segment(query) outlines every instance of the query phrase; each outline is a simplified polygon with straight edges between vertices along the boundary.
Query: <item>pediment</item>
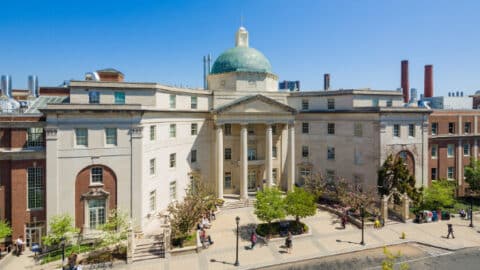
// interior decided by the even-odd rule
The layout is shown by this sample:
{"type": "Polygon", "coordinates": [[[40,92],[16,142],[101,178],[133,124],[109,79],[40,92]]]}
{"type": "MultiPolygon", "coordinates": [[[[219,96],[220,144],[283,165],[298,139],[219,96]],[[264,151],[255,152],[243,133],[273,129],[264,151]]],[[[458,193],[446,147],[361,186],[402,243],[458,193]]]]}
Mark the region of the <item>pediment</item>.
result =
{"type": "Polygon", "coordinates": [[[214,110],[217,113],[253,113],[257,114],[268,113],[292,114],[296,112],[294,108],[270,98],[262,95],[256,95],[252,96],[247,96],[236,100],[228,104],[222,106],[214,110]]]}

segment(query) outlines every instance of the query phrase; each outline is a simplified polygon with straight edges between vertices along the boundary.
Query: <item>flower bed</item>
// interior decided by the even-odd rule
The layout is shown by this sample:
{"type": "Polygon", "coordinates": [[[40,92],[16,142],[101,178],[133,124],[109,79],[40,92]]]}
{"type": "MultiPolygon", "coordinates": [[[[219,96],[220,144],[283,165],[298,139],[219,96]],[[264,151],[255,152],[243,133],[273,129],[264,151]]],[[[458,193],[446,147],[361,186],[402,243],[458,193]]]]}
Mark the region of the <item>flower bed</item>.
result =
{"type": "Polygon", "coordinates": [[[286,221],[272,222],[270,225],[267,223],[258,224],[256,231],[257,234],[262,237],[266,237],[269,233],[271,238],[285,237],[289,231],[294,235],[299,235],[308,232],[308,226],[302,222],[298,222],[294,220],[284,220],[286,221]]]}
{"type": "Polygon", "coordinates": [[[196,235],[197,233],[195,230],[193,233],[188,236],[184,238],[173,238],[171,242],[172,248],[173,249],[177,248],[181,248],[185,247],[192,246],[196,247],[197,243],[197,239],[196,235]]]}

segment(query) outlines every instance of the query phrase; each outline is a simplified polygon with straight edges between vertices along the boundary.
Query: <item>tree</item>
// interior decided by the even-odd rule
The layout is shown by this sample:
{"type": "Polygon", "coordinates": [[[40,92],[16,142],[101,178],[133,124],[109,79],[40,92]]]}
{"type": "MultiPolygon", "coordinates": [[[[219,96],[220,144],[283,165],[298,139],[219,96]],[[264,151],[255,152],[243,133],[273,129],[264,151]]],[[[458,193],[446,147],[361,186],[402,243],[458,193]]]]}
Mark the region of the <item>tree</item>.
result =
{"type": "Polygon", "coordinates": [[[436,181],[432,181],[432,185],[424,190],[424,194],[423,199],[422,208],[429,209],[435,209],[447,207],[453,205],[454,202],[455,184],[447,180],[438,180],[436,181]]]}
{"type": "MultiPolygon", "coordinates": [[[[390,250],[386,249],[388,248],[384,246],[383,251],[385,258],[382,262],[382,270],[394,270],[395,264],[396,264],[399,259],[400,261],[402,256],[400,251],[397,252],[397,254],[393,254],[390,250]]],[[[400,270],[407,270],[409,269],[409,265],[407,263],[403,262],[399,264],[400,268],[400,270]]]]}
{"type": "Polygon", "coordinates": [[[315,199],[319,199],[324,193],[327,183],[324,177],[321,173],[318,173],[305,177],[305,182],[303,188],[308,192],[314,195],[315,199]]]}
{"type": "Polygon", "coordinates": [[[106,223],[102,226],[103,235],[102,238],[101,245],[104,246],[116,245],[117,249],[122,243],[122,241],[126,240],[128,236],[128,231],[130,224],[130,220],[128,214],[119,210],[114,209],[110,211],[110,212],[106,223]]]}
{"type": "Polygon", "coordinates": [[[348,206],[354,209],[359,209],[363,207],[367,209],[375,205],[378,200],[378,194],[375,188],[365,189],[360,185],[346,182],[345,185],[345,192],[341,194],[340,201],[346,206],[348,206]]]}
{"type": "Polygon", "coordinates": [[[277,188],[274,187],[270,188],[266,188],[262,191],[257,192],[254,212],[257,217],[261,220],[267,222],[270,230],[272,220],[284,218],[286,214],[285,209],[285,202],[280,191],[277,188]]]}
{"type": "Polygon", "coordinates": [[[71,239],[78,231],[73,225],[73,218],[67,214],[61,215],[53,216],[49,223],[50,229],[49,233],[43,237],[43,243],[48,246],[55,246],[61,243],[63,237],[67,240],[71,239]]]}
{"type": "Polygon", "coordinates": [[[0,239],[6,238],[12,234],[12,230],[10,225],[9,225],[8,221],[2,221],[4,220],[0,221],[0,239]]]}
{"type": "Polygon", "coordinates": [[[289,215],[295,216],[297,223],[299,222],[300,218],[304,218],[306,217],[315,215],[317,207],[315,203],[315,196],[312,194],[306,191],[302,188],[295,188],[294,192],[289,192],[286,197],[284,202],[285,206],[286,213],[289,215]]]}
{"type": "Polygon", "coordinates": [[[480,191],[480,160],[476,160],[478,161],[472,161],[470,165],[465,167],[465,181],[469,184],[469,188],[474,192],[476,192],[480,191]]]}

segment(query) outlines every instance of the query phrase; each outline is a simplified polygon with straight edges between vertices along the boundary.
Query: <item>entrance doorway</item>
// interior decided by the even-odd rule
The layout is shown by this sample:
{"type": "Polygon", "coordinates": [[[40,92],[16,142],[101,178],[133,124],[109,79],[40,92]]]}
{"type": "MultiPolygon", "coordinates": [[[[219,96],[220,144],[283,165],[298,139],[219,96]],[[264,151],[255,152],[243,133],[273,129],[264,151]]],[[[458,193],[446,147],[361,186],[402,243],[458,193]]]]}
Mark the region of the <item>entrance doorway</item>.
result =
{"type": "Polygon", "coordinates": [[[26,237],[25,242],[26,246],[31,247],[33,243],[35,243],[41,245],[42,229],[42,227],[40,226],[37,226],[33,227],[26,227],[26,234],[25,232],[26,237]]]}
{"type": "Polygon", "coordinates": [[[255,192],[256,190],[257,179],[256,172],[255,170],[249,170],[248,173],[248,191],[251,192],[255,192]]]}

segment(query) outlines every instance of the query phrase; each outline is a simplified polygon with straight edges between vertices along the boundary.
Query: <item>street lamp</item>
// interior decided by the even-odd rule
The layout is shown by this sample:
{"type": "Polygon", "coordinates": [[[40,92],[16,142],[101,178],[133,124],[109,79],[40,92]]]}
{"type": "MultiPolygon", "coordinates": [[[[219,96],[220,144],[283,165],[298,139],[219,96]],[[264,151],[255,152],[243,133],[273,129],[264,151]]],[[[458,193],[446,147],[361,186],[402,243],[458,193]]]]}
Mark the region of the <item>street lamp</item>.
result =
{"type": "Polygon", "coordinates": [[[364,238],[364,222],[365,210],[363,205],[362,204],[360,211],[361,209],[361,211],[360,215],[361,213],[362,228],[362,232],[361,236],[362,236],[360,244],[363,245],[365,245],[364,238]]]}
{"type": "Polygon", "coordinates": [[[470,194],[470,223],[469,227],[472,227],[473,229],[473,196],[474,195],[470,194]]]}
{"type": "Polygon", "coordinates": [[[65,264],[65,237],[63,237],[59,240],[61,240],[62,252],[62,270],[65,264]]]}
{"type": "Polygon", "coordinates": [[[239,226],[240,218],[238,215],[235,219],[237,227],[236,232],[236,260],[234,264],[234,266],[239,266],[238,252],[239,250],[239,226]]]}

